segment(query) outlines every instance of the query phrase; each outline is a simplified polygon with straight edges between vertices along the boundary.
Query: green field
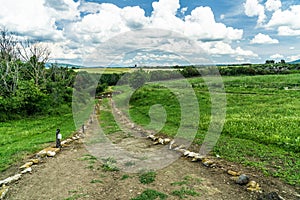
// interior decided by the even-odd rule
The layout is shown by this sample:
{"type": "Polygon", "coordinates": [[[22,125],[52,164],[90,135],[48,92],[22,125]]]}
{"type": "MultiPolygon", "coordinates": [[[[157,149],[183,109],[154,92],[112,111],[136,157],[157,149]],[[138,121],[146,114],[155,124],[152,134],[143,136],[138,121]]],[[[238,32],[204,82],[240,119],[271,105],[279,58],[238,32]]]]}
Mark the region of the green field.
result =
{"type": "MultiPolygon", "coordinates": [[[[300,131],[299,127],[300,123],[300,74],[293,74],[291,75],[240,76],[238,77],[223,77],[223,81],[225,86],[227,103],[226,112],[226,119],[221,136],[213,150],[213,154],[217,154],[228,160],[241,163],[247,166],[251,166],[257,168],[262,171],[267,175],[278,177],[293,185],[300,185],[300,131]]],[[[180,126],[181,115],[179,103],[175,95],[167,87],[160,87],[158,83],[153,83],[145,86],[137,90],[132,96],[130,102],[130,116],[137,123],[147,127],[150,122],[149,110],[152,105],[161,104],[166,111],[167,116],[166,123],[160,131],[160,133],[172,136],[176,135],[178,127],[180,126]]],[[[193,78],[188,80],[192,85],[198,99],[200,111],[200,121],[198,131],[194,141],[197,145],[202,143],[209,126],[211,115],[210,109],[211,105],[210,96],[207,86],[201,78],[193,78]]],[[[115,88],[126,92],[116,97],[117,105],[122,107],[123,101],[128,87],[115,88]]],[[[181,80],[175,80],[170,82],[171,85],[177,85],[181,80]]]]}
{"type": "Polygon", "coordinates": [[[0,122],[0,172],[6,169],[14,163],[19,161],[26,156],[31,154],[55,142],[55,137],[56,129],[60,127],[63,138],[65,138],[71,135],[75,129],[72,113],[59,116],[37,117],[11,121],[5,122],[0,122]]]}
{"type": "Polygon", "coordinates": [[[97,73],[104,74],[102,73],[109,74],[118,73],[116,74],[128,72],[131,70],[135,70],[131,68],[80,68],[78,69],[73,70],[77,72],[84,71],[85,71],[89,73],[97,73]]]}

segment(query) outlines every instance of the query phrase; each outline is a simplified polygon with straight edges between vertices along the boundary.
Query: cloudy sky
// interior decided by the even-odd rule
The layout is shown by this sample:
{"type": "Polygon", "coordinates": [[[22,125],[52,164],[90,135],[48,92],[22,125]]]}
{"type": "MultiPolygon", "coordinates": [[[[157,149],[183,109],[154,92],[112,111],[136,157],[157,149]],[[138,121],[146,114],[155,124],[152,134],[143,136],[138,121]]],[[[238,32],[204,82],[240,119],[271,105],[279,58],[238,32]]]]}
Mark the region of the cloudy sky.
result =
{"type": "Polygon", "coordinates": [[[142,65],[160,65],[193,63],[193,64],[216,63],[263,63],[268,59],[292,61],[300,58],[300,0],[159,0],[63,0],[0,0],[1,5],[0,20],[0,26],[14,32],[21,38],[31,39],[51,48],[51,57],[52,61],[92,66],[99,65],[103,66],[112,65],[130,66],[135,64],[142,65]]]}

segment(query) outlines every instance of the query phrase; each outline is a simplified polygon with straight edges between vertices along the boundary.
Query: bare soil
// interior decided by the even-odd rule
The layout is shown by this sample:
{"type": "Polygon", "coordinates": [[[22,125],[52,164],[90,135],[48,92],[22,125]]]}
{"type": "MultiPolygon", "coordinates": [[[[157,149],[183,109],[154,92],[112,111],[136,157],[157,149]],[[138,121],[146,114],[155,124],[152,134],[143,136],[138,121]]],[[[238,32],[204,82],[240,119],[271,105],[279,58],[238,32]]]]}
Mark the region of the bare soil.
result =
{"type": "MultiPolygon", "coordinates": [[[[232,163],[219,158],[213,158],[216,167],[206,167],[200,162],[192,162],[187,158],[181,157],[167,167],[156,171],[156,177],[154,182],[149,184],[141,184],[138,173],[129,173],[121,171],[104,171],[101,160],[96,160],[90,156],[90,152],[85,147],[84,140],[80,139],[63,148],[61,152],[56,156],[52,158],[45,158],[41,164],[31,166],[33,170],[31,174],[26,174],[18,181],[10,186],[10,189],[5,199],[14,200],[64,200],[68,199],[115,200],[128,200],[137,196],[147,189],[152,189],[167,194],[169,200],[181,198],[172,194],[173,191],[179,190],[183,187],[193,190],[199,194],[196,196],[186,195],[186,199],[221,200],[226,200],[243,199],[247,200],[256,199],[261,195],[271,192],[275,192],[280,195],[283,199],[290,200],[299,199],[300,188],[289,185],[273,177],[265,177],[264,175],[252,168],[246,168],[236,163],[232,163]],[[235,183],[227,173],[228,169],[240,171],[249,176],[251,180],[258,182],[262,188],[262,193],[252,192],[247,191],[245,186],[241,186],[235,183]],[[187,180],[185,185],[175,184],[187,180]]],[[[129,137],[122,132],[119,132],[109,136],[114,143],[132,150],[141,150],[157,148],[151,141],[144,138],[136,137],[129,137]]],[[[10,174],[13,170],[6,172],[10,174]]]]}

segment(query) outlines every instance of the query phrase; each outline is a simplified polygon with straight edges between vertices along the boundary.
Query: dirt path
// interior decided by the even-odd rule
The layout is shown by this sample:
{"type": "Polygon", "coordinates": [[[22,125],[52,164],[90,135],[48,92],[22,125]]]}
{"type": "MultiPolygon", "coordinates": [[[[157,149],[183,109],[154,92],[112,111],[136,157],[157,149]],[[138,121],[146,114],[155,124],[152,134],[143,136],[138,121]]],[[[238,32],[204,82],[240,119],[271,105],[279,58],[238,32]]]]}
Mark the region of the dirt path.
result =
{"type": "MultiPolygon", "coordinates": [[[[106,200],[128,200],[137,196],[147,189],[151,189],[168,195],[168,199],[181,199],[174,194],[182,192],[182,188],[195,192],[193,197],[192,194],[186,194],[186,199],[221,200],[246,199],[244,200],[256,199],[262,194],[247,191],[245,186],[241,186],[234,183],[226,172],[229,169],[241,171],[249,176],[253,180],[257,181],[262,187],[263,194],[271,192],[276,192],[284,199],[288,200],[299,199],[299,189],[283,183],[277,179],[269,177],[263,177],[263,175],[250,168],[243,168],[237,164],[228,162],[221,159],[214,158],[216,168],[206,167],[200,162],[191,162],[190,159],[181,157],[167,167],[156,171],[156,177],[154,182],[149,184],[142,184],[139,179],[139,174],[120,171],[107,171],[103,166],[103,161],[96,160],[90,153],[84,144],[82,139],[73,142],[69,147],[64,147],[60,153],[55,157],[45,159],[43,163],[33,166],[32,174],[25,174],[22,179],[11,185],[10,189],[5,199],[18,200],[67,200],[77,199],[106,200]]],[[[152,145],[152,141],[132,135],[130,137],[122,132],[119,132],[109,136],[112,142],[130,150],[144,151],[158,148],[158,146],[152,145]]],[[[132,131],[134,134],[134,127],[132,131]]]]}

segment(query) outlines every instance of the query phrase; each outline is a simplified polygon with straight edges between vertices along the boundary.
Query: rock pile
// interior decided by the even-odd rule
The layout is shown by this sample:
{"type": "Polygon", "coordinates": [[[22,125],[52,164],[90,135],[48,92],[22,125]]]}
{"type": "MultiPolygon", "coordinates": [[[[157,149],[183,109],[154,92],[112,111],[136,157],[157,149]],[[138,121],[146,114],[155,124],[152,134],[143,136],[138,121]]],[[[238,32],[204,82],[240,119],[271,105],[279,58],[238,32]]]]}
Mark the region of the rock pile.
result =
{"type": "MultiPolygon", "coordinates": [[[[213,159],[206,156],[204,156],[199,153],[194,152],[187,150],[185,146],[176,144],[175,142],[176,141],[169,138],[156,137],[156,136],[151,134],[147,136],[147,138],[152,140],[154,145],[160,144],[165,145],[165,144],[169,144],[169,149],[172,150],[179,152],[185,157],[187,158],[191,158],[191,161],[194,162],[200,161],[204,166],[209,167],[216,167],[216,165],[213,159]]],[[[231,170],[227,170],[227,174],[232,175],[231,179],[237,184],[238,184],[242,186],[246,185],[248,191],[261,193],[262,191],[260,185],[256,182],[252,180],[246,175],[241,173],[242,172],[238,172],[231,170]]]]}

